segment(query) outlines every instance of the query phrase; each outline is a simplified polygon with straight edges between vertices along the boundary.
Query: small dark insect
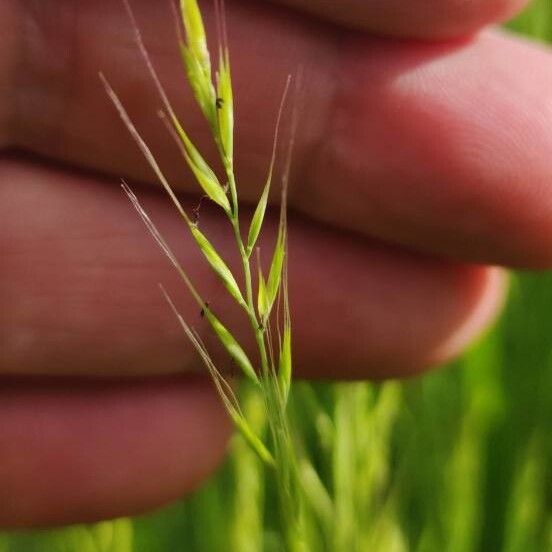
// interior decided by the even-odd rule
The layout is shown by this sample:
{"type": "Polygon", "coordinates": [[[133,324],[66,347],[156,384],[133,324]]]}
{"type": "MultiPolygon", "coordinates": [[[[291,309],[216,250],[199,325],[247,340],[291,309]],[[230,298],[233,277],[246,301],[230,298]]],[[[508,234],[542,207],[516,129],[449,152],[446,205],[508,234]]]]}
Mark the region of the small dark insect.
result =
{"type": "Polygon", "coordinates": [[[202,308],[200,312],[200,316],[203,318],[205,315],[205,310],[209,308],[209,302],[205,302],[204,308],[202,308]]]}
{"type": "Polygon", "coordinates": [[[198,205],[192,209],[193,217],[193,222],[196,226],[199,224],[200,216],[200,212],[204,198],[208,197],[206,196],[202,196],[199,201],[198,205]]]}
{"type": "Polygon", "coordinates": [[[260,331],[264,331],[264,329],[265,329],[263,324],[259,324],[258,329],[260,331]]]}
{"type": "Polygon", "coordinates": [[[224,103],[224,99],[219,97],[216,100],[216,108],[220,110],[221,109],[222,109],[224,103]]]}

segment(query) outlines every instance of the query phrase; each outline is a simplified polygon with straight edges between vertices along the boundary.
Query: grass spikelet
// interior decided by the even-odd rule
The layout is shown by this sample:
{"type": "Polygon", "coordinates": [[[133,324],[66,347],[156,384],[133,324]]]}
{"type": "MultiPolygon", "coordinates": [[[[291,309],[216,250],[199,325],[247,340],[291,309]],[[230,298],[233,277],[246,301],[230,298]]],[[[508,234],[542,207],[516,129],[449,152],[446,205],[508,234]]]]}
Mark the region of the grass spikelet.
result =
{"type": "Polygon", "coordinates": [[[260,382],[251,362],[242,348],[230,332],[216,317],[210,310],[209,308],[204,308],[205,316],[209,321],[213,329],[230,355],[240,367],[245,375],[251,379],[255,384],[260,385],[260,382]]]}
{"type": "Polygon", "coordinates": [[[161,249],[170,261],[173,266],[198,304],[202,308],[205,303],[196,289],[194,285],[177,259],[176,256],[145,210],[141,205],[138,199],[128,185],[123,180],[122,187],[127,196],[142,219],[147,229],[161,249]]]}
{"type": "Polygon", "coordinates": [[[268,278],[264,287],[263,300],[259,306],[263,308],[260,312],[261,318],[266,321],[271,311],[279,291],[281,282],[285,256],[286,238],[286,231],[285,222],[281,220],[268,278]]]}
{"type": "Polygon", "coordinates": [[[284,403],[287,403],[289,392],[291,385],[292,366],[291,329],[291,324],[286,322],[285,324],[279,358],[279,366],[278,377],[282,394],[283,396],[284,403]]]}
{"type": "Polygon", "coordinates": [[[219,69],[217,73],[217,96],[216,101],[217,115],[221,147],[224,158],[225,164],[233,164],[234,142],[234,121],[233,94],[230,67],[228,53],[220,53],[219,62],[219,69]]]}
{"type": "Polygon", "coordinates": [[[210,242],[197,226],[192,226],[191,231],[200,249],[212,268],[220,278],[228,291],[240,306],[246,309],[248,309],[240,289],[231,271],[210,242]]]}
{"type": "Polygon", "coordinates": [[[265,216],[269,194],[271,186],[278,146],[281,122],[284,106],[286,101],[292,77],[288,77],[284,91],[281,100],[278,112],[277,120],[274,133],[272,152],[267,179],[260,199],[258,203],[251,221],[248,235],[246,253],[250,256],[256,244],[265,216]]]}
{"type": "Polygon", "coordinates": [[[197,180],[203,190],[208,197],[223,208],[228,215],[231,211],[230,204],[225,190],[219,181],[213,170],[211,169],[187,135],[178,119],[173,113],[171,116],[172,123],[180,140],[179,141],[181,151],[187,163],[197,180]]]}
{"type": "Polygon", "coordinates": [[[160,167],[146,142],[142,138],[119,98],[103,74],[101,72],[99,76],[110,99],[115,107],[125,126],[138,146],[150,166],[180,214],[187,223],[190,220],[160,167]]]}
{"type": "Polygon", "coordinates": [[[180,5],[182,20],[185,32],[185,41],[181,41],[180,48],[187,76],[195,97],[204,115],[213,127],[216,120],[216,96],[212,81],[211,61],[202,17],[196,0],[181,0],[180,5]]]}
{"type": "Polygon", "coordinates": [[[269,465],[274,465],[274,459],[268,450],[252,429],[241,411],[239,402],[232,388],[218,370],[212,360],[206,348],[198,334],[187,324],[163,286],[160,286],[161,291],[188,338],[195,348],[214,381],[217,390],[234,424],[243,436],[247,442],[258,455],[260,459],[269,465]]]}
{"type": "Polygon", "coordinates": [[[207,305],[200,295],[176,257],[174,253],[161,234],[128,185],[123,182],[122,187],[142,219],[147,228],[150,233],[181,277],[190,292],[202,310],[214,331],[229,354],[232,359],[236,362],[241,369],[244,375],[250,379],[257,385],[259,385],[259,380],[251,363],[246,354],[227,328],[224,326],[207,305]]]}

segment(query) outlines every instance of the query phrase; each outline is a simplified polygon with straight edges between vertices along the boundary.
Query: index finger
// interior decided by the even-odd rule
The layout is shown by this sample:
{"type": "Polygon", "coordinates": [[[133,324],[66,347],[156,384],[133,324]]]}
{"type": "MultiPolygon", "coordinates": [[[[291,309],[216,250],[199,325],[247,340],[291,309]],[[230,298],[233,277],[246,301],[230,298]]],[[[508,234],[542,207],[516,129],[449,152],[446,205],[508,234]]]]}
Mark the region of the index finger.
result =
{"type": "Polygon", "coordinates": [[[475,0],[462,3],[456,0],[343,0],[336,2],[332,0],[273,0],[273,1],[306,11],[342,25],[386,35],[406,37],[438,39],[453,38],[469,34],[488,24],[505,20],[512,16],[527,4],[527,0],[475,0]]]}

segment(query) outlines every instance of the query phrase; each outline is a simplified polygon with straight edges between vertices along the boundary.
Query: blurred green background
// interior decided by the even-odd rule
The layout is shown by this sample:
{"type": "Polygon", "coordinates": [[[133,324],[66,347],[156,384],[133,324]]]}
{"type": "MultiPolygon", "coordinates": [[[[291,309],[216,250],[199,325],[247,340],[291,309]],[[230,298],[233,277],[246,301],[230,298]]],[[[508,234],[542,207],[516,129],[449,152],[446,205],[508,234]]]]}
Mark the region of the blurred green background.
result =
{"type": "MultiPolygon", "coordinates": [[[[309,452],[314,470],[305,474],[319,510],[318,525],[313,521],[310,549],[325,550],[324,533],[334,551],[371,551],[464,552],[475,551],[540,552],[552,549],[552,274],[517,274],[512,277],[512,288],[506,313],[492,333],[455,364],[442,371],[405,383],[326,385],[297,385],[291,406],[305,426],[300,428],[302,444],[309,452]],[[328,502],[324,489],[331,489],[332,503],[328,502]]],[[[236,437],[229,459],[217,476],[191,498],[147,517],[51,531],[0,535],[0,552],[127,552],[220,551],[251,552],[281,550],[274,504],[274,489],[252,452],[236,437]]],[[[543,40],[552,41],[552,0],[539,0],[509,27],[543,40]]],[[[264,423],[263,410],[256,397],[244,389],[245,407],[260,431],[264,423]]]]}

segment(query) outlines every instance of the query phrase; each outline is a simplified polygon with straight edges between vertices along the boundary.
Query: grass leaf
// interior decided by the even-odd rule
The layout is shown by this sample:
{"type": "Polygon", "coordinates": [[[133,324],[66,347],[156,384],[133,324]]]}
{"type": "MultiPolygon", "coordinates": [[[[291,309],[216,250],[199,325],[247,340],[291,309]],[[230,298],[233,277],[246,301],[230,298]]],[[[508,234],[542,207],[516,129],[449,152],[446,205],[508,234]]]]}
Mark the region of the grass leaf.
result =
{"type": "Polygon", "coordinates": [[[231,271],[204,234],[200,231],[198,227],[192,224],[190,227],[191,232],[202,252],[210,265],[222,281],[227,290],[242,307],[247,308],[245,301],[238,285],[231,271]]]}

